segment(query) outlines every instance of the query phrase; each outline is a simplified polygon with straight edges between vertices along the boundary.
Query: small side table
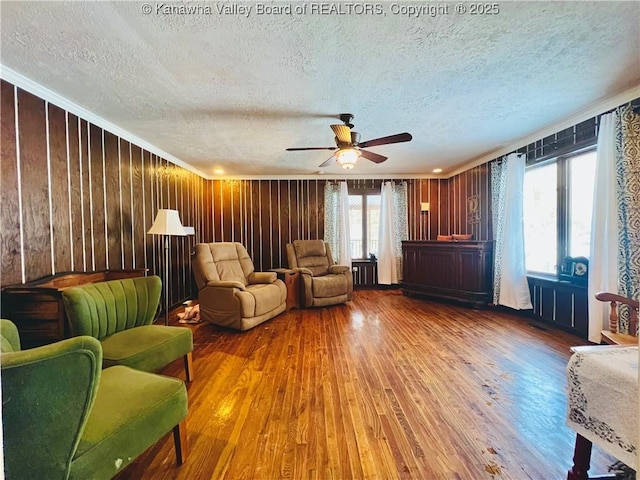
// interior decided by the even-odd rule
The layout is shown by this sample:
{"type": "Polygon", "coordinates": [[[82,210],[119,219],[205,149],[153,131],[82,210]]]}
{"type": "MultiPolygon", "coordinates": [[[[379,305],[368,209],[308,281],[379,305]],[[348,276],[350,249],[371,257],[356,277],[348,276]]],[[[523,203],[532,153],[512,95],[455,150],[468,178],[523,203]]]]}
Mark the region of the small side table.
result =
{"type": "Polygon", "coordinates": [[[278,278],[284,282],[287,290],[286,305],[286,311],[288,311],[292,308],[301,308],[300,297],[301,293],[300,284],[300,275],[298,271],[282,268],[277,269],[272,269],[272,271],[276,273],[278,278]]]}

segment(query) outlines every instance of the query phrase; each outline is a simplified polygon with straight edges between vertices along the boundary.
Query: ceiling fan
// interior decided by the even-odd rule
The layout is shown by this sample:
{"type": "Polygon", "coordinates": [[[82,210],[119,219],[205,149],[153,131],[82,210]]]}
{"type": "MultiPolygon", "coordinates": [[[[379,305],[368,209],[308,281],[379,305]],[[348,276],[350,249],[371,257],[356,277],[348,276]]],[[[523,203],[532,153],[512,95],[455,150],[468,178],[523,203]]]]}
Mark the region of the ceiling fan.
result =
{"type": "Polygon", "coordinates": [[[330,165],[336,161],[345,169],[349,169],[353,168],[360,156],[375,163],[381,163],[385,161],[387,157],[367,150],[363,150],[363,148],[411,141],[412,135],[407,132],[360,142],[360,133],[350,130],[355,126],[351,123],[354,117],[351,113],[342,113],[339,117],[343,124],[334,124],[330,126],[335,135],[336,147],[309,147],[287,148],[286,151],[325,150],[336,150],[333,156],[318,166],[325,167],[330,165]]]}

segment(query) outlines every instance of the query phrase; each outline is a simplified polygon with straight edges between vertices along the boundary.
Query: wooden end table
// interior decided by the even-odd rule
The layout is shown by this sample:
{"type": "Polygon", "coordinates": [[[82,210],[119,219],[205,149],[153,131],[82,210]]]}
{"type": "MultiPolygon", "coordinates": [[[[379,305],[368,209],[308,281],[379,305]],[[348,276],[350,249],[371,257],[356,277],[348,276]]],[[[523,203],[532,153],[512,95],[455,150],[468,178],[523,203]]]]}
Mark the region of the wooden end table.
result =
{"type": "Polygon", "coordinates": [[[281,268],[271,270],[277,274],[278,279],[282,280],[285,284],[287,292],[286,303],[286,311],[288,311],[292,308],[301,308],[300,295],[301,295],[300,280],[300,275],[298,271],[282,268],[281,268]]]}

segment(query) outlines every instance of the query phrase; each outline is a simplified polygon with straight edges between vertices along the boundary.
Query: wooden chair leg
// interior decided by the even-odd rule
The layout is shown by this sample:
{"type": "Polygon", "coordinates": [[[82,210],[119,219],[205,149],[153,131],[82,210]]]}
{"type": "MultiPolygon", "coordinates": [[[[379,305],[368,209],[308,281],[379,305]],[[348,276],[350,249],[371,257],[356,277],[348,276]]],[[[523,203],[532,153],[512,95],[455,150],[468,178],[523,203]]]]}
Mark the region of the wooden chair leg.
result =
{"type": "Polygon", "coordinates": [[[192,352],[188,352],[184,357],[184,364],[186,380],[187,382],[191,382],[193,379],[193,367],[192,352]]]}
{"type": "Polygon", "coordinates": [[[590,467],[590,461],[592,446],[592,442],[588,440],[579,434],[576,435],[572,469],[567,473],[567,480],[588,480],[588,471],[590,467]]]}
{"type": "Polygon", "coordinates": [[[184,420],[177,425],[173,429],[174,442],[176,454],[176,461],[179,466],[186,462],[188,454],[187,436],[186,429],[186,420],[184,420]]]}

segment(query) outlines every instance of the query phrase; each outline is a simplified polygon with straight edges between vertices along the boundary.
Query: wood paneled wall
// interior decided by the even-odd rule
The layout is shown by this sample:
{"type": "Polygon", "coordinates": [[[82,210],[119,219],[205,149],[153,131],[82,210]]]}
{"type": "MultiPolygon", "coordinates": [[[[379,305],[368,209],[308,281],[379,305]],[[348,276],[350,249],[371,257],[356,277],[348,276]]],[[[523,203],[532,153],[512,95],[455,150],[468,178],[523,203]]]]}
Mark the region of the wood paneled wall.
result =
{"type": "Polygon", "coordinates": [[[253,260],[256,270],[261,271],[287,266],[286,244],[294,240],[324,238],[324,180],[213,180],[207,182],[204,206],[208,210],[202,227],[204,242],[234,241],[242,243],[253,260]]]}
{"type": "MultiPolygon", "coordinates": [[[[163,276],[163,244],[160,238],[146,234],[159,208],[179,209],[184,225],[202,224],[204,215],[203,202],[206,180],[35,96],[3,81],[0,87],[1,103],[1,193],[0,238],[2,249],[2,285],[27,282],[60,272],[112,269],[148,268],[150,273],[163,276]]],[[[170,243],[170,303],[176,303],[190,295],[192,284],[189,261],[191,245],[198,237],[172,237],[170,243]]]]}
{"type": "Polygon", "coordinates": [[[491,214],[490,189],[490,177],[489,164],[485,164],[473,168],[448,179],[435,179],[413,180],[408,181],[409,211],[409,240],[436,240],[438,234],[446,235],[455,234],[473,234],[473,240],[486,241],[493,240],[491,214]],[[420,207],[422,202],[430,202],[430,208],[428,212],[421,211],[420,207]]]}
{"type": "MultiPolygon", "coordinates": [[[[177,304],[193,294],[189,254],[196,242],[237,241],[245,245],[254,262],[255,268],[262,271],[287,265],[285,244],[296,239],[324,238],[324,180],[211,180],[205,179],[7,82],[1,81],[1,188],[0,238],[2,249],[2,285],[27,282],[60,272],[129,268],[148,268],[150,273],[163,276],[163,239],[146,234],[159,208],[178,209],[184,225],[195,227],[196,237],[172,237],[170,241],[170,304],[177,304]]],[[[485,164],[450,179],[407,179],[409,203],[409,240],[434,240],[438,234],[473,233],[476,240],[490,240],[488,168],[485,164]],[[469,215],[471,197],[477,198],[479,215],[469,215]],[[420,202],[430,202],[430,212],[420,212],[420,202]]]]}

